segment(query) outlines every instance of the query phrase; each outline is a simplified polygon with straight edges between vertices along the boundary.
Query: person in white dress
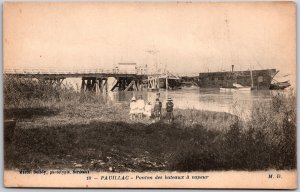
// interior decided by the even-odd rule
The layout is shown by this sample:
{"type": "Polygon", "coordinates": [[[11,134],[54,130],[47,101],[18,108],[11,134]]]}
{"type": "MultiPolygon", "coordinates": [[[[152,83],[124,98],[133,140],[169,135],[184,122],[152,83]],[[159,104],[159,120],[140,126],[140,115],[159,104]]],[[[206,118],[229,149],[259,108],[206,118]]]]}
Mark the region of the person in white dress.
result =
{"type": "Polygon", "coordinates": [[[136,118],[137,112],[137,105],[136,98],[134,97],[132,97],[130,105],[130,110],[129,115],[130,113],[130,119],[133,120],[136,118]]]}
{"type": "Polygon", "coordinates": [[[145,104],[144,100],[143,100],[141,95],[140,95],[138,100],[136,101],[137,105],[137,115],[139,119],[142,119],[144,110],[145,104]]]}
{"type": "Polygon", "coordinates": [[[145,104],[144,114],[146,117],[146,118],[150,119],[151,115],[151,109],[152,107],[151,102],[148,101],[146,105],[145,104]]]}

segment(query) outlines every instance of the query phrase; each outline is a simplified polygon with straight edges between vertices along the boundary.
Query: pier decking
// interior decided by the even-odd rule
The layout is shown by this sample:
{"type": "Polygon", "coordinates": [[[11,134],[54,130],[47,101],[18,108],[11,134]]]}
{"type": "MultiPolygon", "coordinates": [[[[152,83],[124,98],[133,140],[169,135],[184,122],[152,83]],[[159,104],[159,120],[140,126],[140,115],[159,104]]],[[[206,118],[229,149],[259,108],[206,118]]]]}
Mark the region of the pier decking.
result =
{"type": "Polygon", "coordinates": [[[148,73],[147,69],[139,67],[134,68],[128,70],[116,67],[112,69],[101,69],[69,70],[58,70],[54,69],[50,70],[34,69],[12,69],[4,70],[4,75],[20,78],[34,78],[40,81],[48,81],[56,85],[60,86],[64,79],[69,78],[82,78],[81,91],[98,91],[103,92],[108,91],[107,82],[108,77],[114,77],[116,81],[110,91],[127,91],[131,90],[138,91],[146,88],[150,89],[169,88],[169,81],[180,80],[181,77],[175,76],[168,72],[160,73],[148,73]],[[165,83],[161,86],[162,78],[165,83]]]}

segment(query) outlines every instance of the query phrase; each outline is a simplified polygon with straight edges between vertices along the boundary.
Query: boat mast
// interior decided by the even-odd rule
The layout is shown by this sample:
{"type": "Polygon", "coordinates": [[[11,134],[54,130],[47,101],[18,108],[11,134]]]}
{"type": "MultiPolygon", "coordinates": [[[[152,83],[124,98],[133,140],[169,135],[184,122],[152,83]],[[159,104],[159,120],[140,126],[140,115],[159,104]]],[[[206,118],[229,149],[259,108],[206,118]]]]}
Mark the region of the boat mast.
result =
{"type": "Polygon", "coordinates": [[[251,88],[255,87],[254,86],[253,84],[253,80],[252,69],[250,69],[251,81],[251,88]]]}

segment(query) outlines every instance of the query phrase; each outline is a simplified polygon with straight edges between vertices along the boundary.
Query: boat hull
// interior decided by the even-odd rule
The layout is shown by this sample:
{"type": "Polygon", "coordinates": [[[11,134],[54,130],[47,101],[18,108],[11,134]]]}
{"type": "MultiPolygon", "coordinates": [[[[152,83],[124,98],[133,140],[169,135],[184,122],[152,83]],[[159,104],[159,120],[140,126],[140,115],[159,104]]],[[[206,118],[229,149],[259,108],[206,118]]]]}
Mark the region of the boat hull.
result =
{"type": "Polygon", "coordinates": [[[279,82],[271,84],[270,89],[273,90],[282,90],[286,88],[291,86],[292,85],[288,82],[290,81],[286,81],[284,82],[279,82]]]}
{"type": "Polygon", "coordinates": [[[199,76],[199,86],[202,88],[222,88],[226,87],[230,88],[235,86],[232,85],[235,83],[242,85],[244,87],[252,87],[252,89],[257,90],[266,90],[270,89],[271,82],[273,78],[276,73],[276,69],[265,69],[267,70],[238,71],[216,72],[200,73],[199,76]]]}

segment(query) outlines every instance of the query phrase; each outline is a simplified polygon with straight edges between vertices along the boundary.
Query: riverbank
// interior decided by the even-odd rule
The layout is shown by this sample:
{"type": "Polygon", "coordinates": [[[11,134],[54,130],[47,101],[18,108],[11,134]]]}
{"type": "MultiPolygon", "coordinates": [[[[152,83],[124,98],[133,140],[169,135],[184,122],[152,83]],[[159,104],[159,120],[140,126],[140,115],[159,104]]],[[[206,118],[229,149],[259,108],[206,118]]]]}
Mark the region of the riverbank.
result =
{"type": "Polygon", "coordinates": [[[236,116],[225,113],[191,110],[174,110],[175,122],[170,124],[163,121],[155,123],[148,121],[130,121],[128,114],[128,105],[124,104],[118,105],[107,105],[87,103],[83,103],[79,105],[63,105],[63,107],[45,108],[38,108],[6,109],[5,114],[11,117],[17,114],[18,120],[12,143],[5,148],[5,169],[61,169],[74,168],[88,169],[92,171],[114,171],[118,172],[129,171],[187,171],[232,170],[290,169],[296,167],[293,158],[294,153],[281,150],[289,141],[287,135],[282,135],[281,144],[277,145],[268,140],[263,130],[244,129],[245,123],[241,122],[236,116]]]}
{"type": "Polygon", "coordinates": [[[29,108],[13,108],[5,110],[5,116],[9,119],[13,118],[17,119],[17,124],[11,145],[6,148],[6,168],[14,169],[31,168],[35,167],[54,168],[73,168],[80,167],[92,170],[108,170],[112,168],[122,171],[130,171],[157,170],[166,169],[170,160],[168,156],[178,148],[178,144],[183,145],[188,145],[189,140],[194,140],[193,132],[199,132],[199,136],[204,138],[208,136],[212,139],[216,133],[217,129],[229,129],[233,121],[236,117],[226,113],[221,113],[191,110],[174,110],[175,121],[171,124],[167,124],[164,120],[153,124],[153,120],[144,120],[133,121],[129,119],[129,106],[125,104],[108,105],[91,103],[82,103],[78,105],[67,105],[51,107],[29,108]],[[222,126],[214,126],[212,119],[223,123],[222,126]],[[162,154],[168,155],[163,158],[162,154]],[[206,124],[206,128],[202,127],[206,124]]]}
{"type": "Polygon", "coordinates": [[[259,102],[253,108],[251,118],[246,121],[240,119],[236,116],[226,113],[205,111],[190,109],[174,109],[175,122],[168,124],[164,120],[154,123],[150,120],[130,121],[129,116],[129,103],[114,104],[97,95],[76,93],[67,89],[37,89],[38,84],[30,85],[35,86],[36,92],[32,92],[30,86],[20,86],[17,82],[18,88],[14,85],[4,89],[5,101],[4,111],[5,119],[15,118],[17,122],[12,140],[5,143],[5,168],[10,170],[29,169],[87,169],[91,171],[102,171],[119,172],[132,171],[136,172],[151,171],[198,171],[221,170],[259,170],[274,169],[287,170],[296,168],[296,97],[292,94],[287,96],[278,94],[273,97],[269,103],[259,102]]]}

